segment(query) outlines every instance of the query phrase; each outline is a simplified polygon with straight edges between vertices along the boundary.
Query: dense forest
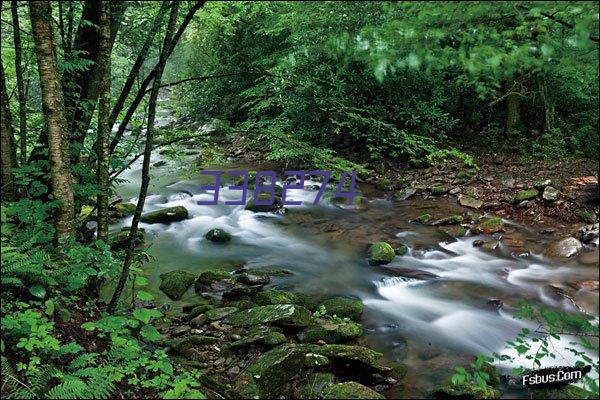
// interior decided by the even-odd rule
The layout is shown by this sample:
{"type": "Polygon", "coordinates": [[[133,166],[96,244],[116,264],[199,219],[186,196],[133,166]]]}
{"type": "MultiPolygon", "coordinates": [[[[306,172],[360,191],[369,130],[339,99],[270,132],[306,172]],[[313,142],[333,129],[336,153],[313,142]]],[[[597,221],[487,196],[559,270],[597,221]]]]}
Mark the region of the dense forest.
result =
{"type": "Polygon", "coordinates": [[[599,3],[595,1],[434,2],[140,1],[14,1],[1,1],[1,396],[11,398],[598,398],[598,309],[599,3]],[[582,375],[555,385],[528,384],[526,378],[550,366],[582,375]]]}

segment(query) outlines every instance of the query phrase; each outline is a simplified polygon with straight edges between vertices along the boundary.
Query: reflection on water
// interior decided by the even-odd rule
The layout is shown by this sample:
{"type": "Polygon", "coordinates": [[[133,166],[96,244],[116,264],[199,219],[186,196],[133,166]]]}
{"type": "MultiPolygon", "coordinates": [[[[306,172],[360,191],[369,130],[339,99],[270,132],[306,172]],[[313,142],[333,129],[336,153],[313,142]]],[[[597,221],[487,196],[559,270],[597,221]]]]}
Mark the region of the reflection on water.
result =
{"type": "MultiPolygon", "coordinates": [[[[598,316],[598,293],[572,289],[566,284],[573,281],[598,278],[597,249],[585,249],[596,254],[596,264],[583,263],[578,258],[562,262],[553,261],[540,256],[548,238],[525,226],[512,223],[497,248],[488,250],[473,246],[473,241],[482,237],[470,236],[457,240],[436,228],[414,224],[409,221],[425,211],[441,217],[463,209],[448,199],[406,201],[398,203],[371,198],[366,210],[344,209],[330,205],[326,200],[316,207],[310,205],[317,192],[313,190],[293,191],[292,200],[300,200],[308,204],[291,207],[285,215],[253,213],[240,206],[199,206],[196,201],[211,199],[214,194],[200,191],[201,179],[179,181],[171,164],[154,170],[150,196],[146,200],[145,211],[181,205],[189,210],[190,219],[168,225],[142,223],[151,246],[149,251],[157,259],[144,267],[150,275],[151,284],[155,290],[159,283],[158,274],[174,269],[182,269],[197,273],[211,267],[234,263],[244,263],[251,268],[278,266],[293,270],[294,276],[276,279],[273,285],[290,285],[298,290],[336,294],[349,294],[363,298],[366,308],[363,322],[368,331],[364,341],[385,353],[387,359],[404,361],[410,367],[401,395],[421,396],[450,372],[453,367],[475,354],[502,351],[506,341],[512,339],[527,323],[513,318],[512,314],[520,299],[576,312],[572,302],[547,288],[558,287],[568,291],[579,306],[594,316],[598,316]],[[407,244],[410,250],[406,255],[398,257],[388,266],[393,274],[367,266],[365,251],[369,243],[378,240],[407,244]],[[226,245],[215,245],[203,237],[211,228],[221,228],[231,233],[234,239],[226,245]],[[503,307],[489,305],[491,299],[503,307]]],[[[122,177],[130,181],[120,186],[118,192],[133,203],[139,186],[140,163],[136,162],[122,177]]],[[[239,199],[240,193],[223,188],[219,193],[220,201],[239,199]]],[[[560,354],[554,362],[558,365],[573,364],[570,354],[560,354]]],[[[130,218],[112,226],[116,229],[130,224],[130,218]]],[[[160,161],[161,156],[155,153],[152,162],[160,161]]],[[[191,289],[183,301],[195,295],[191,289]]],[[[161,292],[158,300],[167,301],[161,292]]]]}

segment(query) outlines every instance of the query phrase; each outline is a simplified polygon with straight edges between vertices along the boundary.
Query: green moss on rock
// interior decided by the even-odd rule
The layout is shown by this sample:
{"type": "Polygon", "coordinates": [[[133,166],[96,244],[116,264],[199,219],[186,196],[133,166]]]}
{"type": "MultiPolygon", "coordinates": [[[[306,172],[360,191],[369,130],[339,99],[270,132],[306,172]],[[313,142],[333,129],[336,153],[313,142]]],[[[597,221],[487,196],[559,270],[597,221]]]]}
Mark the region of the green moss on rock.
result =
{"type": "MultiPolygon", "coordinates": [[[[254,196],[250,196],[246,204],[245,209],[250,211],[257,212],[271,212],[279,210],[282,206],[281,202],[281,198],[276,195],[272,199],[272,204],[266,205],[257,205],[254,200],[254,196]]],[[[267,201],[271,200],[271,194],[263,192],[258,194],[258,201],[267,201]]]]}
{"type": "Polygon", "coordinates": [[[363,302],[359,299],[347,297],[335,296],[322,302],[321,304],[325,309],[325,313],[332,316],[335,315],[339,317],[346,318],[346,317],[356,321],[359,321],[363,312],[364,307],[363,302]]]}
{"type": "Polygon", "coordinates": [[[239,311],[238,308],[234,307],[222,307],[220,308],[216,308],[206,311],[206,315],[209,320],[219,320],[224,318],[239,311]]]}
{"type": "Polygon", "coordinates": [[[513,201],[513,203],[517,204],[523,201],[528,200],[535,198],[539,195],[539,193],[537,189],[532,188],[530,189],[522,190],[514,196],[513,201]]]}
{"type": "Polygon", "coordinates": [[[390,244],[386,242],[377,242],[370,246],[368,257],[368,261],[370,265],[378,265],[390,263],[395,257],[394,250],[390,244]]]}
{"type": "Polygon", "coordinates": [[[530,391],[533,399],[577,399],[594,398],[594,395],[590,392],[574,385],[568,385],[561,388],[535,389],[530,391]]]}
{"type": "Polygon", "coordinates": [[[322,340],[328,343],[336,343],[345,342],[360,337],[363,332],[361,325],[352,321],[340,321],[328,319],[317,319],[314,324],[306,328],[297,334],[301,342],[315,343],[322,340]]]}
{"type": "Polygon", "coordinates": [[[300,393],[300,398],[307,399],[312,399],[320,397],[324,389],[331,385],[335,383],[336,378],[334,374],[327,372],[320,372],[316,373],[313,373],[308,376],[303,384],[303,387],[300,393]]]}
{"type": "Polygon", "coordinates": [[[454,214],[447,217],[439,219],[439,220],[433,222],[432,225],[436,226],[445,225],[456,225],[461,223],[464,221],[464,217],[462,215],[458,214],[454,214]]]}
{"type": "MultiPolygon", "coordinates": [[[[128,244],[129,231],[120,231],[113,233],[109,234],[108,243],[113,251],[118,251],[126,249],[128,244]]],[[[139,230],[136,233],[134,241],[136,246],[142,245],[145,241],[144,232],[139,230]]]]}
{"type": "Polygon", "coordinates": [[[339,383],[331,385],[324,389],[322,393],[324,399],[385,399],[384,396],[365,386],[356,382],[351,381],[347,382],[339,383]]]}
{"type": "Polygon", "coordinates": [[[425,213],[420,215],[414,220],[422,224],[426,224],[433,218],[431,214],[425,213]]]}
{"type": "Polygon", "coordinates": [[[458,398],[481,399],[498,399],[502,394],[496,389],[489,387],[484,389],[477,385],[469,383],[463,383],[458,385],[446,384],[435,391],[434,396],[436,398],[458,398]]]}
{"type": "Polygon", "coordinates": [[[488,219],[487,219],[478,223],[472,228],[472,232],[476,234],[491,234],[503,231],[504,227],[504,223],[501,217],[493,217],[488,219]]]}
{"type": "Polygon", "coordinates": [[[188,272],[177,270],[166,273],[160,275],[161,281],[159,289],[169,296],[171,299],[176,300],[180,299],[181,297],[193,283],[196,278],[196,276],[188,272]]]}
{"type": "Polygon", "coordinates": [[[205,234],[205,238],[210,241],[214,243],[224,243],[230,241],[232,237],[231,234],[222,229],[218,228],[214,228],[216,229],[212,229],[205,234]]]}
{"type": "Polygon", "coordinates": [[[261,306],[238,312],[228,317],[228,322],[235,326],[247,326],[263,324],[274,324],[279,325],[301,327],[308,326],[312,320],[312,315],[309,310],[301,306],[290,304],[271,305],[261,306]]]}
{"type": "Polygon", "coordinates": [[[182,206],[176,206],[158,210],[144,214],[141,218],[141,222],[152,224],[156,223],[169,224],[167,223],[177,222],[188,218],[188,212],[186,208],[182,206]]]}
{"type": "Polygon", "coordinates": [[[261,291],[256,294],[253,299],[256,304],[261,305],[290,304],[296,304],[298,301],[298,296],[294,293],[273,289],[269,289],[267,290],[261,291]]]}

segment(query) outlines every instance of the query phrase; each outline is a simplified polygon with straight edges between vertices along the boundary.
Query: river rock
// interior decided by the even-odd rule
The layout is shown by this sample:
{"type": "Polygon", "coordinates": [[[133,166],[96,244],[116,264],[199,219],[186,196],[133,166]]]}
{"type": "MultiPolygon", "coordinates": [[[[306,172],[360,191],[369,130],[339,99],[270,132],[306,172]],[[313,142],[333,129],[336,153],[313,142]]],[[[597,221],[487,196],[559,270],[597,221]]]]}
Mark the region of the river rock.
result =
{"type": "Polygon", "coordinates": [[[464,221],[464,217],[463,216],[458,214],[455,214],[438,220],[433,222],[431,225],[435,226],[446,225],[454,225],[462,223],[464,221]]]}
{"type": "Polygon", "coordinates": [[[255,344],[260,344],[270,348],[287,342],[287,337],[276,328],[259,326],[261,327],[252,327],[243,337],[227,346],[231,349],[240,348],[255,344]]]}
{"type": "Polygon", "coordinates": [[[301,306],[290,304],[280,304],[276,305],[271,305],[261,306],[238,312],[228,317],[228,322],[235,326],[249,326],[263,324],[271,324],[287,326],[302,327],[307,326],[311,323],[312,315],[309,310],[301,306]]]}
{"type": "Polygon", "coordinates": [[[418,192],[417,191],[417,190],[411,187],[408,187],[396,193],[393,197],[394,199],[402,201],[406,200],[411,197],[418,192]]]}
{"type": "Polygon", "coordinates": [[[313,324],[298,333],[298,337],[301,342],[316,343],[322,340],[327,343],[336,343],[345,342],[360,337],[363,332],[361,325],[355,322],[346,320],[337,320],[321,318],[317,318],[313,324]]]}
{"type": "Polygon", "coordinates": [[[550,179],[546,179],[544,180],[536,181],[533,183],[533,187],[537,189],[542,190],[544,189],[552,184],[552,182],[550,179]]]}
{"type": "MultiPolygon", "coordinates": [[[[129,235],[129,231],[127,230],[125,231],[120,231],[109,234],[108,243],[113,251],[118,251],[127,249],[129,235]]],[[[136,233],[134,241],[136,247],[144,244],[145,240],[144,235],[144,231],[138,229],[136,233]]]]}
{"type": "Polygon", "coordinates": [[[471,231],[475,234],[491,234],[504,231],[504,223],[501,217],[493,217],[482,221],[481,221],[471,228],[471,231]]]}
{"type": "Polygon", "coordinates": [[[357,382],[350,381],[341,383],[334,384],[327,387],[323,390],[323,398],[326,399],[385,399],[384,396],[369,388],[357,382]]]}
{"type": "Polygon", "coordinates": [[[256,294],[253,299],[256,304],[261,305],[265,305],[288,304],[295,304],[298,302],[298,298],[296,294],[289,292],[282,291],[274,289],[269,289],[267,290],[261,291],[256,294]]]}
{"type": "Polygon", "coordinates": [[[216,229],[212,229],[205,234],[205,238],[210,241],[214,243],[224,243],[230,241],[232,237],[231,234],[222,229],[218,228],[214,228],[216,229]]]}
{"type": "Polygon", "coordinates": [[[328,372],[319,372],[315,373],[312,373],[307,377],[302,389],[300,397],[306,399],[311,399],[320,398],[322,393],[324,389],[331,385],[335,383],[335,374],[328,372]]]}
{"type": "Polygon", "coordinates": [[[433,218],[431,214],[426,213],[419,215],[414,221],[422,224],[426,224],[433,218]]]}
{"type": "Polygon", "coordinates": [[[112,218],[124,218],[128,216],[130,216],[134,214],[136,208],[136,204],[119,202],[115,204],[111,207],[112,209],[110,213],[112,218]]]}
{"type": "Polygon", "coordinates": [[[544,255],[551,257],[560,257],[567,258],[580,253],[583,248],[582,243],[577,239],[572,237],[568,237],[555,242],[554,242],[547,247],[544,251],[544,255]]]}
{"type": "Polygon", "coordinates": [[[544,190],[542,196],[543,199],[547,201],[552,202],[558,200],[560,194],[559,190],[551,186],[547,186],[544,190]]]}
{"type": "Polygon", "coordinates": [[[578,230],[578,236],[581,241],[586,244],[592,242],[596,239],[597,240],[599,236],[599,222],[594,224],[586,225],[582,227],[578,230]]]}
{"type": "Polygon", "coordinates": [[[531,399],[577,399],[592,398],[595,396],[590,392],[589,392],[584,389],[574,385],[569,385],[559,388],[545,388],[535,389],[531,390],[531,399]]]}
{"type": "Polygon", "coordinates": [[[368,255],[368,261],[370,265],[378,265],[390,263],[395,257],[395,252],[391,245],[386,242],[376,242],[370,247],[368,255]]]}
{"type": "Polygon", "coordinates": [[[344,318],[349,318],[356,321],[359,321],[362,315],[364,307],[363,302],[359,299],[347,297],[337,296],[324,301],[319,305],[325,307],[325,314],[332,316],[336,316],[344,318]]]}
{"type": "Polygon", "coordinates": [[[518,193],[514,197],[512,201],[514,204],[518,204],[526,200],[530,200],[533,199],[537,197],[539,193],[537,189],[533,188],[529,189],[523,190],[518,193]]]}
{"type": "Polygon", "coordinates": [[[243,273],[236,276],[236,279],[239,283],[251,286],[263,286],[269,283],[270,279],[268,275],[255,275],[247,273],[243,273]]]}
{"type": "Polygon", "coordinates": [[[220,308],[216,308],[209,310],[206,312],[206,316],[209,320],[213,321],[220,320],[228,316],[237,312],[238,312],[238,308],[234,307],[222,307],[220,308]]]}
{"type": "Polygon", "coordinates": [[[431,192],[432,195],[437,196],[443,195],[449,192],[451,188],[447,185],[435,185],[437,186],[433,186],[430,188],[431,192]]]}
{"type": "Polygon", "coordinates": [[[407,248],[409,247],[404,244],[399,244],[395,249],[394,247],[394,251],[397,256],[401,256],[406,254],[407,253],[409,249],[407,248]]]}
{"type": "Polygon", "coordinates": [[[235,282],[232,276],[226,270],[215,268],[202,272],[199,276],[195,283],[195,290],[197,293],[216,292],[222,292],[232,288],[235,286],[235,282]]]}
{"type": "Polygon", "coordinates": [[[576,210],[575,213],[579,218],[582,222],[590,224],[590,223],[594,223],[596,221],[596,217],[593,212],[587,211],[588,210],[579,209],[581,210],[576,210]]]}
{"type": "Polygon", "coordinates": [[[467,382],[455,385],[451,384],[446,384],[435,390],[433,394],[434,398],[444,399],[449,398],[484,399],[495,399],[500,398],[501,394],[498,390],[490,387],[482,388],[478,385],[467,382]]]}
{"type": "Polygon", "coordinates": [[[425,271],[417,269],[407,268],[386,267],[382,266],[377,266],[373,268],[378,272],[388,275],[406,278],[413,279],[423,280],[427,280],[431,279],[438,278],[438,275],[425,271]]]}
{"type": "Polygon", "coordinates": [[[463,206],[471,208],[478,209],[482,207],[483,203],[483,201],[464,194],[460,194],[458,197],[458,202],[463,206]]]}
{"type": "MultiPolygon", "coordinates": [[[[277,212],[283,208],[280,197],[276,196],[275,195],[272,201],[272,204],[268,205],[257,205],[254,200],[254,196],[251,196],[248,200],[246,204],[245,209],[250,211],[257,212],[277,212]]],[[[263,201],[265,202],[271,200],[271,193],[259,193],[258,198],[259,201],[263,201]]]]}
{"type": "Polygon", "coordinates": [[[197,276],[185,271],[177,270],[166,273],[160,275],[161,281],[159,289],[169,296],[171,299],[176,300],[180,299],[181,297],[194,282],[197,276]]]}
{"type": "Polygon", "coordinates": [[[141,218],[141,222],[152,224],[156,223],[169,224],[167,223],[177,222],[188,218],[188,212],[186,208],[182,206],[176,206],[158,210],[144,214],[141,218]]]}

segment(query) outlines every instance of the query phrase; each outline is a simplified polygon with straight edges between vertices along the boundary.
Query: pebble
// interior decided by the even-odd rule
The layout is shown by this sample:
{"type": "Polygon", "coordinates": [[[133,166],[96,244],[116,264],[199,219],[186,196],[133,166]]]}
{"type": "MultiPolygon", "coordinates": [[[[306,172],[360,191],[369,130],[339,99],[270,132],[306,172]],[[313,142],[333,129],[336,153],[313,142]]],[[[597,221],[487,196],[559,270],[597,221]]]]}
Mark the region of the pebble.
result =
{"type": "Polygon", "coordinates": [[[228,377],[233,378],[235,378],[240,372],[240,368],[237,366],[233,366],[235,367],[230,368],[227,372],[228,377]]]}

